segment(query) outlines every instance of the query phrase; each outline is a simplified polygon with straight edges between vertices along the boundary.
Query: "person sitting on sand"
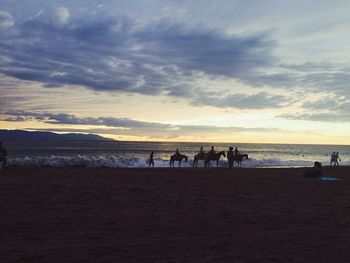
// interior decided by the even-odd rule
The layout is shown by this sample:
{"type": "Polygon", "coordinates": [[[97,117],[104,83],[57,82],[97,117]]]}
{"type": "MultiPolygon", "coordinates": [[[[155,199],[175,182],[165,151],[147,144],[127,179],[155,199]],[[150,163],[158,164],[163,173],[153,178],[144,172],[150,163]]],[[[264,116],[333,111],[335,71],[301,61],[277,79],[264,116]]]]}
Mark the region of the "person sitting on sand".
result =
{"type": "Polygon", "coordinates": [[[321,163],[316,161],[314,164],[314,167],[310,170],[306,171],[303,175],[304,178],[318,178],[322,176],[322,167],[321,163]]]}
{"type": "Polygon", "coordinates": [[[234,160],[234,156],[233,147],[229,147],[229,151],[227,153],[227,157],[230,170],[233,166],[234,160]]]}
{"type": "Polygon", "coordinates": [[[154,167],[154,159],[153,158],[154,152],[152,151],[150,155],[149,162],[149,168],[152,164],[152,167],[154,167]]]}
{"type": "Polygon", "coordinates": [[[235,155],[239,155],[239,151],[237,147],[235,147],[234,154],[235,155]]]}
{"type": "Polygon", "coordinates": [[[0,168],[2,169],[6,167],[7,163],[7,153],[6,149],[2,146],[2,142],[0,140],[0,163],[1,167],[0,168]]]}

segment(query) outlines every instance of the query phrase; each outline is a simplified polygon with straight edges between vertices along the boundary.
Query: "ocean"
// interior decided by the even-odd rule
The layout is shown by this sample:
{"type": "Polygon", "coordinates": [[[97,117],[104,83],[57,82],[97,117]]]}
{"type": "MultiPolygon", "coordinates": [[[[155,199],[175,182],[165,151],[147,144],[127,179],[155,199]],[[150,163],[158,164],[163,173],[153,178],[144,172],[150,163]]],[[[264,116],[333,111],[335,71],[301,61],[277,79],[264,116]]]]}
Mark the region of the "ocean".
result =
{"type": "MultiPolygon", "coordinates": [[[[33,165],[38,166],[52,166],[61,167],[65,166],[112,167],[139,168],[146,167],[150,152],[154,150],[155,167],[169,167],[169,159],[178,147],[181,154],[187,155],[189,158],[187,163],[183,163],[181,167],[191,167],[194,155],[199,152],[200,147],[203,146],[205,151],[209,151],[212,145],[214,146],[216,151],[223,151],[227,152],[229,146],[237,147],[241,153],[247,153],[250,159],[242,161],[242,167],[299,167],[312,166],[315,160],[321,162],[324,166],[329,164],[330,158],[330,154],[334,151],[338,152],[341,159],[340,165],[350,165],[350,146],[330,145],[303,145],[281,144],[262,144],[240,143],[184,143],[162,142],[124,142],[116,141],[76,142],[66,141],[62,142],[44,141],[38,141],[34,142],[7,142],[3,144],[7,148],[8,154],[8,164],[12,165],[29,166],[33,165]]],[[[219,167],[227,167],[227,159],[222,157],[219,163],[219,167]]],[[[204,166],[203,161],[199,161],[198,166],[204,166]]]]}

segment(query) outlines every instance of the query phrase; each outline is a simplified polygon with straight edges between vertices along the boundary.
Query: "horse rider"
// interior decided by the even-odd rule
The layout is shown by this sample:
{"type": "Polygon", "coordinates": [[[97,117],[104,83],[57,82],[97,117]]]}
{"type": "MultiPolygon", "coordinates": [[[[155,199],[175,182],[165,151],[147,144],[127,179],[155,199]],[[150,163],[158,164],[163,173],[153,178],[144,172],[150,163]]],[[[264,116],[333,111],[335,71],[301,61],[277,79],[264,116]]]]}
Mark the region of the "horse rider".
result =
{"type": "Polygon", "coordinates": [[[234,151],[234,155],[239,155],[239,151],[237,147],[235,147],[234,151]]]}
{"type": "Polygon", "coordinates": [[[175,153],[176,155],[180,155],[179,149],[177,148],[175,153]]]}
{"type": "Polygon", "coordinates": [[[229,151],[227,153],[227,157],[230,170],[233,166],[234,160],[234,156],[233,147],[229,147],[229,151]]]}
{"type": "Polygon", "coordinates": [[[203,155],[204,157],[205,153],[203,149],[203,146],[201,146],[199,152],[198,156],[202,157],[203,155]]]}
{"type": "Polygon", "coordinates": [[[2,142],[0,140],[0,161],[1,169],[5,168],[7,164],[7,153],[6,149],[2,146],[2,142]]]}
{"type": "Polygon", "coordinates": [[[211,150],[210,150],[209,154],[214,154],[215,153],[214,146],[211,146],[211,150]]]}

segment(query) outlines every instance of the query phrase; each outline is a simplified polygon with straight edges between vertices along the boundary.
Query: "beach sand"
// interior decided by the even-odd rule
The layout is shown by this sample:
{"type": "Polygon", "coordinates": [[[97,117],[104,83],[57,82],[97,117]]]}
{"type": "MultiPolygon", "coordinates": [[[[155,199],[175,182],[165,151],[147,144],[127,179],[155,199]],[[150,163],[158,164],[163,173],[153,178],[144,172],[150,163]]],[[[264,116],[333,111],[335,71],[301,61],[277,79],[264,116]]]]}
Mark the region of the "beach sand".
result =
{"type": "Polygon", "coordinates": [[[324,168],[324,176],[341,178],[344,180],[332,182],[301,178],[305,168],[251,169],[161,169],[128,169],[94,168],[10,167],[0,173],[0,262],[328,262],[350,262],[350,167],[324,168]]]}

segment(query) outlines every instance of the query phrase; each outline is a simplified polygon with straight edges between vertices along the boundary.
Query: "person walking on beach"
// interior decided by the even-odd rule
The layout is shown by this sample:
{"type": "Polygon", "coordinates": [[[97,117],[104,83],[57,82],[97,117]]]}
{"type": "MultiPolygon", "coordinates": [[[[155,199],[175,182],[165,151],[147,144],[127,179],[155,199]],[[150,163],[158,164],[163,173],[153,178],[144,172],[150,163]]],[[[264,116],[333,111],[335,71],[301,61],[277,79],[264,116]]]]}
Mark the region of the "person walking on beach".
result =
{"type": "Polygon", "coordinates": [[[7,153],[6,149],[2,146],[2,142],[0,140],[0,169],[2,169],[6,167],[7,163],[7,153]]]}
{"type": "Polygon", "coordinates": [[[233,147],[229,147],[229,151],[227,153],[227,157],[230,170],[233,166],[234,160],[234,156],[233,147]]]}
{"type": "Polygon", "coordinates": [[[341,161],[340,156],[339,158],[339,153],[338,151],[335,155],[335,165],[338,166],[339,166],[339,164],[338,160],[341,161]]]}
{"type": "Polygon", "coordinates": [[[154,152],[152,151],[150,155],[149,162],[149,167],[151,167],[151,164],[153,168],[154,166],[154,156],[153,158],[154,152]]]}
{"type": "Polygon", "coordinates": [[[334,151],[331,155],[330,164],[331,167],[332,165],[333,163],[335,167],[336,163],[336,154],[334,151]]]}

